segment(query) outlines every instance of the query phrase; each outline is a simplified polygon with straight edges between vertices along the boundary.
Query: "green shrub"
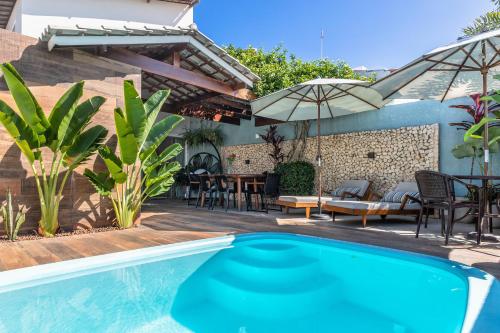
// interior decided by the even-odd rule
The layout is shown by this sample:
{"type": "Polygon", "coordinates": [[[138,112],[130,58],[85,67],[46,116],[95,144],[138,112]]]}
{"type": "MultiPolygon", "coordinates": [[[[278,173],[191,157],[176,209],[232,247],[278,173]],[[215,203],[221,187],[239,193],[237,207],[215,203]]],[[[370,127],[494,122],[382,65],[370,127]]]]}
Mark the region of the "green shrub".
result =
{"type": "Polygon", "coordinates": [[[276,173],[280,174],[281,178],[280,182],[281,188],[281,192],[285,194],[298,195],[308,195],[312,194],[314,188],[315,170],[314,166],[310,163],[305,161],[293,161],[295,162],[282,163],[277,166],[275,170],[276,173]]]}

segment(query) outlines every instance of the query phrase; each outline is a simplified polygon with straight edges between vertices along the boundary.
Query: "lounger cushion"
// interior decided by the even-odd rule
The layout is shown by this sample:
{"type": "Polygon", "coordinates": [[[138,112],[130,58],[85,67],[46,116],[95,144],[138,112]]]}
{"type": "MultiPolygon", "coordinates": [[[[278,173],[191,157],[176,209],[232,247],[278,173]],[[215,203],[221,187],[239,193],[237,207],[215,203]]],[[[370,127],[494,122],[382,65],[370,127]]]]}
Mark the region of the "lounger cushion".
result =
{"type": "Polygon", "coordinates": [[[344,182],[338,187],[341,188],[358,188],[360,189],[358,193],[357,192],[358,195],[364,197],[369,187],[370,183],[368,180],[348,180],[344,182]]]}
{"type": "MultiPolygon", "coordinates": [[[[314,203],[318,201],[318,197],[316,196],[280,196],[278,200],[286,202],[297,203],[314,203]]],[[[335,198],[329,197],[322,197],[321,200],[323,203],[329,201],[333,200],[335,198]]]]}
{"type": "Polygon", "coordinates": [[[357,187],[341,187],[336,189],[331,193],[333,197],[340,197],[346,192],[354,194],[358,194],[361,190],[361,188],[357,187]]]}
{"type": "Polygon", "coordinates": [[[415,192],[403,191],[404,192],[396,191],[388,191],[384,196],[381,201],[384,202],[390,202],[399,203],[403,202],[404,199],[406,195],[409,195],[413,197],[418,198],[420,197],[419,192],[415,192]]]}
{"type": "MultiPolygon", "coordinates": [[[[333,200],[328,202],[327,201],[327,205],[337,207],[349,209],[370,210],[399,210],[402,203],[388,202],[365,201],[343,200],[333,200]]],[[[405,205],[404,210],[419,210],[421,206],[417,203],[410,203],[405,205]]]]}

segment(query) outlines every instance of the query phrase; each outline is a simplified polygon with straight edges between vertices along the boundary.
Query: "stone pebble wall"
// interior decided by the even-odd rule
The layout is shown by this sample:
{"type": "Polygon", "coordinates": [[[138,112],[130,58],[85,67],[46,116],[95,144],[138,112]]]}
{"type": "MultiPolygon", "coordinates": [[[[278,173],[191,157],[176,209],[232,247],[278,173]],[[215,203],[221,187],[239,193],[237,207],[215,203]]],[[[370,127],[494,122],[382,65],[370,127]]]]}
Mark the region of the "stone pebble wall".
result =
{"type": "MultiPolygon", "coordinates": [[[[406,127],[395,129],[349,133],[336,135],[322,136],[323,178],[323,187],[326,192],[336,188],[344,181],[350,179],[367,179],[372,181],[372,191],[382,194],[394,187],[400,181],[414,181],[414,172],[422,169],[439,170],[439,124],[412,127],[406,127]],[[373,159],[367,157],[370,152],[375,152],[375,158],[373,159]]],[[[232,172],[241,173],[259,173],[273,170],[272,159],[268,156],[272,148],[264,143],[244,145],[228,146],[223,148],[223,156],[235,153],[237,158],[232,166],[232,172]]],[[[315,164],[317,141],[315,136],[307,139],[305,159],[310,162],[315,164]]],[[[285,153],[290,150],[291,142],[287,140],[284,144],[285,153]]]]}

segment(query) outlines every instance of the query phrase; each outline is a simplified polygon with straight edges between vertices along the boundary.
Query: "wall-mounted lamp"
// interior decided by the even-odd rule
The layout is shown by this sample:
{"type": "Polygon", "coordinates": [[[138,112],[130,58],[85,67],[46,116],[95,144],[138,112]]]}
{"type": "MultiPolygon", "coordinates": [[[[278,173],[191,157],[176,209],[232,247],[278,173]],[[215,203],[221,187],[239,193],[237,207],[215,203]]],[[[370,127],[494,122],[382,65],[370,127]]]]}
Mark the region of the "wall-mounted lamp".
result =
{"type": "Polygon", "coordinates": [[[367,158],[371,159],[375,159],[375,152],[368,152],[367,157],[367,158]]]}
{"type": "Polygon", "coordinates": [[[250,163],[250,159],[249,161],[248,159],[243,162],[247,165],[251,164],[250,163]]]}
{"type": "Polygon", "coordinates": [[[257,132],[255,135],[256,140],[257,139],[261,138],[260,137],[260,136],[257,132]]]}

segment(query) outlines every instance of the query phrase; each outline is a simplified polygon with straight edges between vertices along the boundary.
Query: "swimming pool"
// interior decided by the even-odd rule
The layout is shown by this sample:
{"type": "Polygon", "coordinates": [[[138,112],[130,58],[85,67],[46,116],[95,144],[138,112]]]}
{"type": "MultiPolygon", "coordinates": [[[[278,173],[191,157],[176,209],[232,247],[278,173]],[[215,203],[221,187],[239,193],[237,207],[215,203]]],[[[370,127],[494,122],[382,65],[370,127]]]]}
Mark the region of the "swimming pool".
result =
{"type": "Polygon", "coordinates": [[[438,258],[358,244],[290,234],[257,233],[181,243],[73,260],[0,273],[0,332],[233,332],[242,333],[265,332],[392,332],[396,333],[423,332],[499,332],[499,283],[490,275],[479,270],[438,258]]]}

